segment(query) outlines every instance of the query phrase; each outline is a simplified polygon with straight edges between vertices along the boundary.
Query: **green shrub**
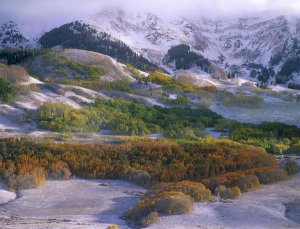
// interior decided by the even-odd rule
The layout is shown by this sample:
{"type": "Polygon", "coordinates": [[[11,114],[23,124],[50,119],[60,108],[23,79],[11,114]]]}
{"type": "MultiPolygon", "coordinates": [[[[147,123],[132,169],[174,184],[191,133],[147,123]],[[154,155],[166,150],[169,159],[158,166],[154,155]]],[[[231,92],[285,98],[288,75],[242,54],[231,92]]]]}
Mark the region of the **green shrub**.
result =
{"type": "Polygon", "coordinates": [[[14,101],[17,95],[17,93],[16,89],[8,80],[0,78],[0,99],[1,101],[7,103],[5,102],[10,102],[14,101]]]}
{"type": "MultiPolygon", "coordinates": [[[[188,93],[194,93],[200,95],[204,95],[208,96],[212,94],[211,93],[215,91],[215,87],[201,87],[196,85],[192,83],[187,80],[180,80],[173,78],[169,75],[159,72],[158,73],[157,71],[150,74],[147,79],[151,82],[154,83],[165,86],[167,89],[173,91],[181,93],[183,92],[188,93]]],[[[191,102],[186,98],[180,98],[177,102],[186,104],[191,102]]]]}
{"type": "Polygon", "coordinates": [[[250,96],[243,93],[239,93],[235,94],[228,91],[224,91],[222,92],[218,92],[217,97],[225,106],[231,106],[246,107],[253,108],[260,107],[263,105],[264,101],[262,97],[256,96],[250,96]]]}
{"type": "Polygon", "coordinates": [[[267,148],[267,152],[278,155],[280,155],[284,154],[289,147],[287,145],[281,144],[271,144],[270,147],[267,148]]]}
{"type": "Polygon", "coordinates": [[[256,174],[258,178],[260,183],[263,184],[270,184],[287,179],[287,173],[286,171],[282,169],[277,168],[272,170],[256,174]]]}
{"type": "Polygon", "coordinates": [[[293,144],[287,151],[287,153],[291,154],[300,155],[300,141],[299,143],[293,144]]]}
{"type": "Polygon", "coordinates": [[[288,175],[292,175],[297,173],[299,169],[298,165],[295,160],[288,160],[285,165],[284,168],[288,175]]]}
{"type": "Polygon", "coordinates": [[[100,129],[111,129],[115,134],[124,135],[146,135],[150,133],[164,133],[169,137],[195,139],[201,135],[201,128],[208,126],[212,126],[212,124],[222,117],[207,109],[175,108],[162,108],[157,106],[149,107],[139,102],[128,102],[121,100],[95,100],[94,106],[90,107],[85,107],[81,109],[76,109],[62,103],[45,102],[38,110],[39,127],[41,128],[59,132],[64,132],[97,131],[100,129]]]}
{"type": "Polygon", "coordinates": [[[234,199],[240,196],[241,194],[241,189],[240,191],[239,187],[226,188],[224,185],[220,185],[222,186],[217,187],[215,191],[215,195],[218,196],[223,199],[234,199]]]}
{"type": "Polygon", "coordinates": [[[72,61],[66,56],[62,55],[58,52],[52,50],[48,50],[39,56],[39,61],[41,66],[35,66],[36,64],[35,62],[29,63],[28,70],[30,70],[32,74],[37,75],[42,78],[49,77],[55,81],[57,79],[63,80],[66,79],[71,79],[75,81],[80,79],[88,81],[95,81],[99,80],[101,76],[105,75],[107,73],[107,69],[102,68],[98,66],[80,63],[72,61]]]}
{"type": "Polygon", "coordinates": [[[179,106],[187,106],[191,104],[191,103],[190,99],[186,96],[176,96],[178,97],[174,100],[168,100],[168,102],[170,105],[179,106]]]}

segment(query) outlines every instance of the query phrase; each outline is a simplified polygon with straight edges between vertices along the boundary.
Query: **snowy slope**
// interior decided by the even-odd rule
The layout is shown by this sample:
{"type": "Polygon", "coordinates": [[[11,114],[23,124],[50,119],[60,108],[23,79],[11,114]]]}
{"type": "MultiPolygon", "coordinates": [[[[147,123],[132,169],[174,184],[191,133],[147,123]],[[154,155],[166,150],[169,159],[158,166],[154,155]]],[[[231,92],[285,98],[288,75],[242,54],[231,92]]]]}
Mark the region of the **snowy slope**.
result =
{"type": "MultiPolygon", "coordinates": [[[[107,9],[98,13],[91,22],[98,30],[108,32],[113,36],[125,42],[135,50],[141,53],[148,58],[158,64],[160,64],[165,54],[166,54],[170,47],[181,44],[187,44],[192,46],[196,50],[200,52],[205,52],[209,47],[210,42],[208,38],[204,36],[198,27],[186,19],[180,18],[172,20],[168,19],[164,19],[152,13],[128,13],[119,9],[107,9]]],[[[213,56],[207,56],[212,59],[219,53],[215,52],[213,56]]],[[[212,53],[213,49],[207,52],[208,53],[212,53]]]]}
{"type": "Polygon", "coordinates": [[[173,46],[184,43],[190,45],[197,51],[201,52],[208,58],[217,61],[222,54],[225,58],[225,62],[231,65],[253,62],[267,65],[272,55],[276,54],[283,49],[285,44],[290,37],[296,35],[296,30],[299,26],[296,19],[278,15],[264,15],[260,17],[230,18],[226,18],[212,19],[208,18],[190,19],[180,17],[172,19],[164,19],[157,15],[150,13],[128,13],[119,9],[107,9],[98,13],[91,22],[100,30],[105,31],[122,40],[135,49],[141,52],[148,53],[150,58],[159,62],[160,59],[153,59],[151,55],[156,53],[158,57],[165,54],[168,49],[173,46]]]}
{"type": "MultiPolygon", "coordinates": [[[[298,55],[294,48],[296,43],[300,38],[300,17],[283,15],[269,12],[264,14],[245,16],[243,19],[236,16],[227,16],[216,18],[209,17],[208,15],[200,14],[198,18],[192,18],[176,16],[172,18],[168,18],[149,12],[131,12],[116,8],[105,8],[95,15],[86,16],[84,22],[89,24],[100,32],[106,32],[110,34],[115,38],[124,42],[137,52],[142,54],[149,59],[157,64],[161,65],[164,57],[168,50],[173,46],[181,44],[186,44],[191,46],[193,51],[198,52],[214,62],[227,71],[228,71],[237,65],[241,76],[249,78],[250,71],[247,68],[247,64],[252,63],[261,64],[268,69],[271,57],[281,53],[283,56],[282,60],[273,67],[276,74],[280,70],[282,65],[287,59],[298,55]]],[[[24,36],[30,45],[37,45],[37,40],[45,31],[45,24],[48,24],[46,31],[53,29],[49,24],[40,21],[32,26],[28,26],[26,22],[16,25],[24,36]]],[[[61,25],[70,21],[61,21],[61,25]]],[[[5,45],[0,43],[0,47],[5,45]]],[[[294,76],[297,80],[298,75],[294,76]]],[[[0,41],[4,39],[0,37],[0,41]]]]}

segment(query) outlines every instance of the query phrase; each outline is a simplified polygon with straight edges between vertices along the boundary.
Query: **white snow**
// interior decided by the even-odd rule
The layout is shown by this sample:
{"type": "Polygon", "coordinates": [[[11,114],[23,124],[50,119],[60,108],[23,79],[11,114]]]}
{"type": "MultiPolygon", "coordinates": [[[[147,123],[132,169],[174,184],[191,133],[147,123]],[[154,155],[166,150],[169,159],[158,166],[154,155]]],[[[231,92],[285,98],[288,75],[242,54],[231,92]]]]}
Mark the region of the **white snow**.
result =
{"type": "Polygon", "coordinates": [[[30,76],[29,77],[29,78],[27,82],[22,83],[22,85],[26,85],[37,84],[45,84],[43,82],[34,78],[30,76]]]}
{"type": "Polygon", "coordinates": [[[176,71],[175,73],[175,77],[180,80],[180,79],[188,81],[196,85],[201,86],[213,86],[220,87],[224,84],[220,81],[212,78],[206,73],[200,73],[188,71],[176,71]]]}
{"type": "Polygon", "coordinates": [[[46,185],[39,189],[24,190],[20,192],[20,197],[14,201],[10,202],[6,205],[0,206],[0,227],[23,229],[24,225],[28,228],[91,228],[105,228],[112,224],[118,224],[121,229],[129,228],[124,220],[119,218],[127,209],[133,206],[140,197],[127,194],[133,191],[141,194],[146,191],[142,188],[127,182],[115,180],[76,180],[65,181],[49,181],[46,185]],[[6,217],[7,224],[3,223],[6,217]],[[16,215],[19,217],[11,217],[16,215]]]}
{"type": "Polygon", "coordinates": [[[286,218],[285,213],[285,204],[300,198],[300,175],[299,173],[292,178],[292,179],[276,184],[264,186],[260,189],[253,192],[245,193],[238,199],[232,201],[232,203],[226,203],[218,202],[210,204],[204,203],[196,203],[193,212],[187,215],[171,216],[161,217],[158,223],[151,225],[148,229],[162,229],[166,228],[187,229],[194,229],[198,228],[213,229],[219,228],[230,229],[273,229],[296,228],[300,228],[300,225],[286,218]]]}
{"type": "Polygon", "coordinates": [[[15,199],[16,199],[16,194],[13,192],[8,191],[4,189],[5,186],[4,185],[0,180],[0,207],[1,205],[1,204],[5,204],[15,199]]]}
{"type": "Polygon", "coordinates": [[[19,108],[28,109],[36,109],[40,106],[45,102],[49,101],[53,102],[57,102],[66,104],[78,109],[82,107],[77,100],[75,102],[74,98],[76,98],[83,102],[90,104],[97,98],[108,99],[108,97],[98,92],[92,90],[77,86],[63,85],[57,85],[64,90],[63,94],[56,92],[50,89],[44,89],[40,91],[34,92],[30,92],[29,94],[21,96],[18,99],[15,103],[19,108]]]}
{"type": "Polygon", "coordinates": [[[0,207],[1,205],[1,204],[5,204],[15,199],[16,198],[16,194],[14,192],[10,192],[5,190],[0,189],[0,207]]]}
{"type": "MultiPolygon", "coordinates": [[[[74,92],[74,88],[79,93],[81,92],[95,99],[98,98],[108,99],[110,98],[106,96],[102,93],[98,92],[82,87],[77,86],[63,85],[59,85],[63,88],[67,90],[73,90],[74,92]]],[[[78,97],[78,94],[77,95],[78,97]]]]}
{"type": "MultiPolygon", "coordinates": [[[[24,190],[19,193],[19,198],[4,205],[0,205],[0,226],[7,228],[82,228],[86,229],[99,228],[105,229],[108,225],[114,224],[118,224],[120,229],[129,228],[125,222],[119,218],[128,208],[133,206],[140,197],[127,194],[133,192],[141,194],[147,190],[124,181],[112,180],[79,180],[78,179],[65,181],[48,181],[46,185],[39,189],[24,190]]],[[[163,229],[167,228],[182,229],[194,229],[199,228],[214,229],[218,228],[235,229],[270,229],[299,228],[300,225],[286,218],[285,214],[286,210],[285,203],[289,203],[300,198],[300,174],[298,173],[289,180],[271,185],[263,186],[256,191],[244,193],[240,198],[227,203],[222,202],[210,203],[196,203],[192,213],[185,215],[166,216],[160,217],[158,221],[149,227],[151,229],[163,229]]]]}
{"type": "Polygon", "coordinates": [[[64,96],[59,95],[52,92],[30,92],[30,94],[26,96],[23,96],[15,103],[19,106],[26,109],[36,109],[45,102],[49,101],[63,103],[71,106],[75,108],[81,108],[81,106],[72,100],[64,96]]]}

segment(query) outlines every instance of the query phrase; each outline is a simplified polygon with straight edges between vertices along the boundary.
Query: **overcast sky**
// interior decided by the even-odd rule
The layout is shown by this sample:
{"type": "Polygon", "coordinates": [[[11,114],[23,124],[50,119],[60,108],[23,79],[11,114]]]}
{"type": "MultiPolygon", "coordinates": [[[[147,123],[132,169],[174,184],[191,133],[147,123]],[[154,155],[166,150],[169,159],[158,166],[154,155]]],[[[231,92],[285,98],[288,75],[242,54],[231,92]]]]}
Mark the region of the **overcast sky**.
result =
{"type": "Polygon", "coordinates": [[[280,11],[284,11],[289,13],[296,12],[300,14],[300,0],[0,0],[0,17],[8,18],[17,16],[21,18],[32,17],[36,17],[36,18],[49,16],[58,19],[61,17],[70,17],[70,20],[76,17],[82,17],[96,12],[107,6],[117,6],[132,10],[144,11],[148,10],[167,15],[203,15],[208,16],[212,14],[215,15],[225,15],[249,13],[255,13],[267,10],[280,11]]]}

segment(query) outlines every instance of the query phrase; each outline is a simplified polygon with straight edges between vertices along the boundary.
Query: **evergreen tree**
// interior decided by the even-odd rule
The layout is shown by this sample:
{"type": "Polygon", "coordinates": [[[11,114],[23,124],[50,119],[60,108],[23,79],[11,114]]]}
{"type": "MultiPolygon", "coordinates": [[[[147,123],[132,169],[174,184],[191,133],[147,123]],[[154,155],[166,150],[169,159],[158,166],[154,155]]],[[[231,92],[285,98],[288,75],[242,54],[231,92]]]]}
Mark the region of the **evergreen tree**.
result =
{"type": "Polygon", "coordinates": [[[175,61],[175,65],[176,69],[182,69],[186,70],[194,66],[196,66],[200,68],[205,72],[209,72],[210,67],[210,63],[209,60],[198,54],[190,50],[190,46],[182,44],[171,48],[168,52],[168,53],[164,59],[164,63],[167,64],[172,62],[175,61]]]}
{"type": "Polygon", "coordinates": [[[54,29],[46,33],[41,37],[39,41],[43,48],[51,48],[56,46],[61,45],[65,48],[73,48],[97,52],[110,56],[114,58],[118,61],[126,64],[130,64],[137,68],[144,70],[149,71],[157,70],[159,68],[155,65],[142,56],[133,51],[133,50],[124,43],[119,40],[113,38],[108,34],[103,32],[98,34],[97,31],[86,24],[76,21],[62,26],[54,29]]]}

